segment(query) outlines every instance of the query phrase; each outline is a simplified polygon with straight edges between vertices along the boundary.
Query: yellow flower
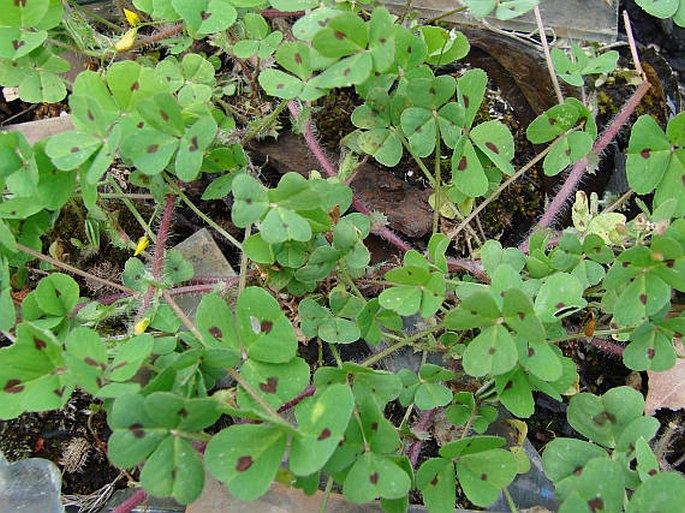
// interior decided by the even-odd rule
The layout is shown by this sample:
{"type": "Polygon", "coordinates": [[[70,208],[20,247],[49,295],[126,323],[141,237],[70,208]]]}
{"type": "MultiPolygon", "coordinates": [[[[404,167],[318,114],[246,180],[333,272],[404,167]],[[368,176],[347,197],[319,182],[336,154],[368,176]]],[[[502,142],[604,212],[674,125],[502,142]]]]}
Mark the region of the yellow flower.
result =
{"type": "Polygon", "coordinates": [[[143,318],[134,325],[134,334],[136,335],[140,335],[144,333],[149,325],[151,321],[151,319],[147,318],[143,318]]]}
{"type": "Polygon", "coordinates": [[[116,44],[114,48],[118,51],[122,51],[127,50],[131,48],[136,39],[137,33],[137,29],[138,28],[134,27],[129,29],[116,44]]]}
{"type": "Polygon", "coordinates": [[[149,240],[147,236],[143,236],[138,239],[138,240],[134,254],[134,256],[136,256],[143,252],[148,246],[150,241],[149,240]]]}
{"type": "Polygon", "coordinates": [[[124,13],[127,20],[132,27],[135,27],[140,24],[140,19],[139,15],[135,12],[128,9],[124,8],[124,13]]]}

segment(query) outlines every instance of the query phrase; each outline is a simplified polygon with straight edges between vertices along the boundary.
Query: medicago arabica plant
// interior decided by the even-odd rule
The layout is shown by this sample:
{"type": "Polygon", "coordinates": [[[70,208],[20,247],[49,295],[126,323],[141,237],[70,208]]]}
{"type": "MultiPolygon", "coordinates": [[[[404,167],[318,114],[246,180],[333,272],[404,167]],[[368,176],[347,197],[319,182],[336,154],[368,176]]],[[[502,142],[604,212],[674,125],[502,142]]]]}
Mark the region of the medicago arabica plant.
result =
{"type": "MultiPolygon", "coordinates": [[[[529,142],[545,147],[527,165],[515,170],[515,140],[505,123],[480,116],[488,75],[479,68],[452,74],[447,67],[468,55],[470,43],[458,30],[405,21],[382,7],[357,3],[298,0],[136,0],[117,36],[80,31],[74,12],[56,0],[3,1],[0,81],[31,103],[64,98],[62,49],[74,49],[101,58],[101,68],[79,73],[67,98],[75,129],[30,145],[19,131],[0,134],[0,175],[4,189],[0,210],[0,326],[9,343],[0,350],[0,417],[7,420],[25,412],[61,408],[77,387],[103,402],[112,433],[106,445],[110,462],[131,472],[146,493],[190,504],[202,493],[206,470],[243,501],[261,497],[276,478],[312,494],[323,479],[355,504],[380,499],[384,511],[406,511],[411,490],[418,490],[431,513],[452,510],[459,496],[484,508],[504,494],[515,509],[508,486],[531,468],[518,439],[513,445],[487,428],[505,413],[524,420],[534,416],[537,393],[568,403],[568,423],[587,440],[556,438],[542,453],[546,475],[554,482],[561,511],[679,511],[677,491],[685,482],[678,472],[661,471],[651,445],[660,423],[643,414],[643,395],[627,387],[612,388],[600,396],[579,391],[577,364],[559,345],[579,339],[612,351],[632,370],[668,371],[679,357],[672,341],[685,331],[678,294],[685,291],[684,114],[675,115],[663,129],[646,114],[632,126],[626,174],[633,193],[644,195],[637,217],[598,208],[598,199],[579,190],[572,211],[573,225],[559,232],[535,231],[520,250],[486,239],[468,261],[456,259],[451,242],[492,199],[539,161],[548,177],[573,169],[541,225],[548,227],[588,166],[628,120],[649,85],[643,82],[609,127],[600,133],[589,105],[565,96],[526,127],[529,142]],[[433,191],[433,233],[421,251],[391,232],[381,214],[358,198],[318,144],[312,128],[310,102],[352,87],[359,101],[350,118],[356,129],[344,139],[347,152],[391,168],[406,158],[414,162],[433,191]],[[146,234],[125,264],[119,283],[76,268],[43,251],[42,235],[59,219],[61,209],[78,200],[84,205],[87,240],[97,249],[100,227],[111,227],[111,197],[124,198],[146,234]],[[234,278],[199,277],[179,253],[166,248],[177,201],[188,205],[240,252],[240,273],[234,278]],[[248,141],[274,133],[286,108],[324,172],[285,175],[270,183],[260,179],[249,159],[248,141]],[[225,200],[241,239],[217,224],[193,204],[184,191],[188,182],[208,180],[203,199],[225,200]],[[154,224],[143,219],[111,175],[114,162],[130,171],[128,183],[143,188],[158,207],[154,224]],[[14,309],[13,284],[23,267],[38,258],[48,272],[14,309]],[[425,459],[420,450],[438,413],[458,433],[425,459]],[[374,266],[365,240],[375,233],[402,251],[401,259],[374,266]],[[420,365],[390,372],[385,361],[407,348],[423,353],[420,365]],[[71,274],[115,288],[115,295],[89,299],[71,274]],[[176,298],[187,293],[204,294],[193,317],[181,309],[176,298]],[[372,354],[356,361],[340,355],[363,340],[372,354]],[[457,229],[441,231],[441,216],[456,211],[461,221],[457,229]],[[286,13],[295,19],[289,34],[269,21],[286,13]],[[131,319],[116,334],[101,327],[116,316],[131,319]],[[227,78],[223,63],[235,63],[240,72],[227,78]],[[153,43],[164,51],[136,53],[153,43]],[[267,100],[266,114],[249,106],[267,100]],[[175,37],[166,45],[159,34],[175,37]]],[[[588,76],[612,72],[615,54],[590,55],[577,44],[568,55],[558,49],[549,54],[550,72],[581,88],[588,76]]],[[[514,17],[539,7],[536,0],[466,1],[474,16],[514,17]]]]}

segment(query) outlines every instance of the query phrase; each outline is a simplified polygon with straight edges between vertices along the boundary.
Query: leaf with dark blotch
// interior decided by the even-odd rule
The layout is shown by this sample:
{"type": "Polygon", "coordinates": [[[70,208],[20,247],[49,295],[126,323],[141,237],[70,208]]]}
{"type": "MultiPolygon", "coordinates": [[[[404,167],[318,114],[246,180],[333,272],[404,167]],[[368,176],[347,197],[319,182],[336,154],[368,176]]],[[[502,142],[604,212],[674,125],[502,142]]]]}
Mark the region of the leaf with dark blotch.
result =
{"type": "Polygon", "coordinates": [[[348,385],[338,384],[327,387],[324,391],[302,401],[296,408],[296,416],[300,435],[293,438],[290,451],[290,469],[297,475],[308,475],[320,469],[328,460],[342,440],[352,414],[353,397],[348,385]]]}
{"type": "Polygon", "coordinates": [[[266,493],[275,476],[286,448],[286,434],[278,428],[267,424],[255,425],[235,425],[221,431],[208,443],[205,453],[205,465],[210,473],[225,484],[233,495],[244,501],[253,500],[266,493]]]}

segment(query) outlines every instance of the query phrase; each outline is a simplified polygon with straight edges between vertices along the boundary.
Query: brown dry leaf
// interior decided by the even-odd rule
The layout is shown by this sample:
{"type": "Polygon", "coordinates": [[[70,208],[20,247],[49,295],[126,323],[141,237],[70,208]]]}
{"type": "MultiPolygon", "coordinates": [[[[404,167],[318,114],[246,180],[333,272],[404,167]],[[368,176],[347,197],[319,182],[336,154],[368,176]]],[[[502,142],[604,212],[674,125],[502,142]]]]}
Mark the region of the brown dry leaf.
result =
{"type": "Polygon", "coordinates": [[[661,372],[647,371],[649,380],[647,397],[645,403],[645,415],[653,415],[658,409],[663,408],[674,410],[685,408],[685,357],[685,350],[681,341],[677,341],[676,346],[676,350],[679,356],[674,367],[667,371],[661,372]]]}

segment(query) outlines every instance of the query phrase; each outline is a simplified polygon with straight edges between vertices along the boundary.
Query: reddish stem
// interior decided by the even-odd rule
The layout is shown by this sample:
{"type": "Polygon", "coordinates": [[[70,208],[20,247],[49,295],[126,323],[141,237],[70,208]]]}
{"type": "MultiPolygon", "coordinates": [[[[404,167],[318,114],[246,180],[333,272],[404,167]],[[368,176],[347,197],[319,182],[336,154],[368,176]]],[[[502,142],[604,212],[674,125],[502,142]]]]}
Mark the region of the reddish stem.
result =
{"type": "MultiPolygon", "coordinates": [[[[155,249],[152,262],[152,273],[154,281],[158,281],[162,278],[163,264],[163,259],[165,251],[165,247],[171,225],[171,221],[176,199],[175,195],[167,194],[166,201],[159,228],[155,245],[155,249]]],[[[147,311],[154,296],[155,286],[149,285],[139,310],[139,318],[147,311]]]]}
{"type": "Polygon", "coordinates": [[[265,18],[270,19],[276,18],[295,17],[299,17],[303,16],[307,13],[303,10],[290,12],[285,12],[279,11],[275,9],[263,9],[260,14],[265,18]]]}
{"type": "Polygon", "coordinates": [[[622,357],[625,348],[622,346],[611,341],[593,337],[588,339],[588,343],[603,352],[609,354],[619,357],[622,357]]]}
{"type": "MultiPolygon", "coordinates": [[[[433,409],[423,411],[419,420],[412,429],[412,431],[419,436],[426,432],[427,432],[432,423],[436,410],[433,409]]],[[[421,451],[423,442],[421,439],[416,439],[410,446],[407,452],[412,468],[415,468],[421,451]]]]}
{"type": "Polygon", "coordinates": [[[139,489],[130,497],[120,504],[120,505],[113,509],[111,513],[128,513],[132,510],[137,506],[142,503],[148,498],[148,494],[143,489],[139,489]]]}
{"type": "MultiPolygon", "coordinates": [[[[622,127],[626,124],[650,86],[649,82],[645,80],[640,85],[631,97],[623,106],[608,128],[602,134],[600,138],[594,145],[592,150],[595,155],[600,155],[614,139],[622,127]]],[[[552,226],[556,217],[559,213],[568,199],[575,191],[584,173],[588,163],[588,159],[584,158],[575,163],[566,180],[552,202],[543,215],[538,223],[538,227],[547,227],[552,226]]]]}
{"type": "MultiPolygon", "coordinates": [[[[304,137],[306,143],[312,153],[322,167],[327,176],[332,177],[337,176],[337,170],[331,163],[326,154],[314,135],[310,121],[306,120],[303,125],[304,137]]],[[[372,226],[371,232],[379,236],[403,252],[413,249],[412,245],[402,239],[401,237],[385,226],[372,226]]],[[[359,212],[369,217],[372,211],[353,194],[352,206],[359,212]]],[[[295,120],[299,120],[301,114],[301,110],[295,101],[290,101],[287,106],[295,120]]]]}

